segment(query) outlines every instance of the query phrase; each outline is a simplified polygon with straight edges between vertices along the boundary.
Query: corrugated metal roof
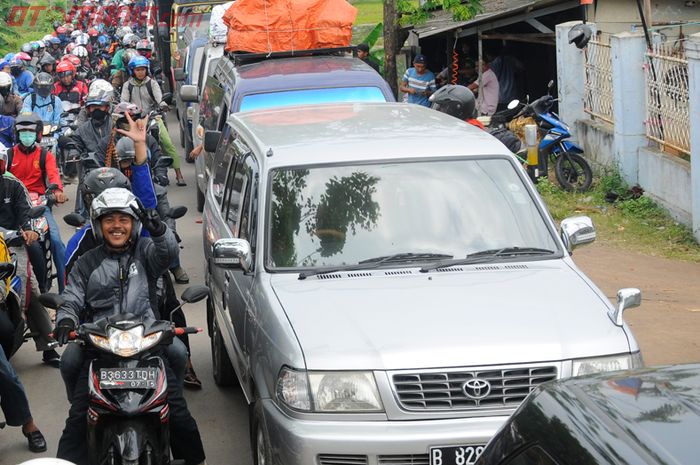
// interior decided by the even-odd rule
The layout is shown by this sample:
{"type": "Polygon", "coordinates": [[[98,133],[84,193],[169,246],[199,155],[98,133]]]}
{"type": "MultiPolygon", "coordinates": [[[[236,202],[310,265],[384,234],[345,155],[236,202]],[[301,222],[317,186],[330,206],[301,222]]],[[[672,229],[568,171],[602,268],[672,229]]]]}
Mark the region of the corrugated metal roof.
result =
{"type": "Polygon", "coordinates": [[[468,21],[454,21],[452,12],[446,11],[440,11],[433,13],[433,17],[423,24],[412,27],[412,32],[423,38],[459,28],[480,24],[487,23],[492,20],[513,15],[517,13],[541,8],[552,4],[561,3],[563,0],[482,0],[483,12],[468,21]]]}

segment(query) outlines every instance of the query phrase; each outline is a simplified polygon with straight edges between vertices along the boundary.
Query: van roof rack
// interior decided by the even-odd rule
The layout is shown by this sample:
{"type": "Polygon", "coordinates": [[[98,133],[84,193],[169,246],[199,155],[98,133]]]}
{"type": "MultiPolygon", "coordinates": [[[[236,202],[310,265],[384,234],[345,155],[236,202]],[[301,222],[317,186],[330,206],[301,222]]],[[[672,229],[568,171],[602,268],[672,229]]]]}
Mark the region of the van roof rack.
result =
{"type": "Polygon", "coordinates": [[[262,53],[230,52],[226,52],[226,56],[233,60],[235,65],[239,65],[251,63],[268,59],[296,57],[303,56],[336,55],[350,52],[354,54],[357,50],[356,46],[350,46],[348,47],[325,48],[315,49],[297,50],[280,52],[262,53]]]}

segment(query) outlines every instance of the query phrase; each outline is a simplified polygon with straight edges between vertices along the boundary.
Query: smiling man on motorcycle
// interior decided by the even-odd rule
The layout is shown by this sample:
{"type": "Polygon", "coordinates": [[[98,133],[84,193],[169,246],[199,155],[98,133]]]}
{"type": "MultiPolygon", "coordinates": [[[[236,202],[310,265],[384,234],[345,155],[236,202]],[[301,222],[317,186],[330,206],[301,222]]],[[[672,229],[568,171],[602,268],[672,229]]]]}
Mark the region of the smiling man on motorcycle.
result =
{"type": "MultiPolygon", "coordinates": [[[[126,313],[150,319],[160,319],[155,297],[158,279],[168,268],[169,263],[177,256],[178,248],[174,235],[160,219],[154,209],[142,209],[132,193],[124,189],[114,188],[106,190],[92,201],[91,216],[93,234],[104,243],[80,257],[71,271],[63,296],[65,300],[58,310],[55,337],[60,344],[66,343],[70,334],[80,322],[92,322],[105,317],[126,313]],[[149,232],[150,237],[140,237],[141,227],[149,232]]],[[[184,458],[188,465],[203,464],[205,457],[197,425],[189,412],[175,371],[168,366],[168,403],[172,420],[170,426],[171,442],[174,456],[184,458]]],[[[86,361],[83,365],[73,396],[68,418],[58,448],[57,457],[80,464],[87,464],[87,446],[88,374],[90,355],[86,353],[86,361]]],[[[143,154],[146,150],[144,121],[133,122],[129,131],[119,131],[134,140],[135,150],[143,154]]],[[[167,359],[173,355],[166,349],[167,359]]]]}
{"type": "MultiPolygon", "coordinates": [[[[8,167],[9,171],[22,182],[30,193],[34,192],[40,195],[46,195],[48,185],[56,184],[57,188],[54,193],[56,203],[63,203],[68,199],[64,193],[54,154],[44,149],[40,145],[43,128],[43,122],[36,114],[31,113],[27,115],[22,114],[15,120],[15,131],[19,142],[13,149],[11,155],[11,163],[8,167]]],[[[49,230],[52,256],[56,267],[59,292],[63,291],[65,284],[65,246],[61,239],[59,227],[53,216],[50,208],[46,207],[44,215],[49,225],[49,230]]]]}

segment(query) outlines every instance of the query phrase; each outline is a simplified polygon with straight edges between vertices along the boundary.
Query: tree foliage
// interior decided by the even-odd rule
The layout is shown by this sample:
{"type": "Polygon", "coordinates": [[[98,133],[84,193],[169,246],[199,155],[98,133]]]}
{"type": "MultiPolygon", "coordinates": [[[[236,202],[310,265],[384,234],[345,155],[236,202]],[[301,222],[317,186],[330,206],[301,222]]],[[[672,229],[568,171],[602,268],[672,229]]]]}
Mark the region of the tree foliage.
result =
{"type": "Polygon", "coordinates": [[[481,0],[427,0],[420,5],[416,5],[412,0],[396,0],[397,4],[397,11],[399,15],[399,21],[401,25],[412,24],[423,24],[431,17],[433,12],[440,10],[450,11],[453,15],[454,21],[465,21],[470,19],[482,11],[481,0]]]}

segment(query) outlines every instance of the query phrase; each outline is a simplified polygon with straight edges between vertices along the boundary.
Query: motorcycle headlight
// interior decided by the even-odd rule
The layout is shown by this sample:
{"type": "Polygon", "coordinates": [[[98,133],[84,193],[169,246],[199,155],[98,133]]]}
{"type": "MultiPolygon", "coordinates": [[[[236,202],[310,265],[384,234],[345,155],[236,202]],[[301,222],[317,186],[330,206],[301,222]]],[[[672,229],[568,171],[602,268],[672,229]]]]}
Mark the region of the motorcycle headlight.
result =
{"type": "Polygon", "coordinates": [[[292,409],[323,413],[356,413],[383,412],[383,407],[374,376],[371,372],[304,372],[284,368],[280,373],[277,384],[277,398],[292,409]]]}
{"type": "Polygon", "coordinates": [[[616,371],[640,368],[643,367],[643,361],[640,352],[630,354],[621,354],[613,356],[582,359],[573,360],[572,376],[580,376],[604,372],[616,371]]]}
{"type": "Polygon", "coordinates": [[[101,348],[123,357],[129,357],[134,355],[157,344],[160,340],[162,335],[162,330],[143,337],[144,327],[140,325],[127,330],[121,330],[114,328],[109,329],[107,338],[90,334],[91,341],[101,348]]]}

